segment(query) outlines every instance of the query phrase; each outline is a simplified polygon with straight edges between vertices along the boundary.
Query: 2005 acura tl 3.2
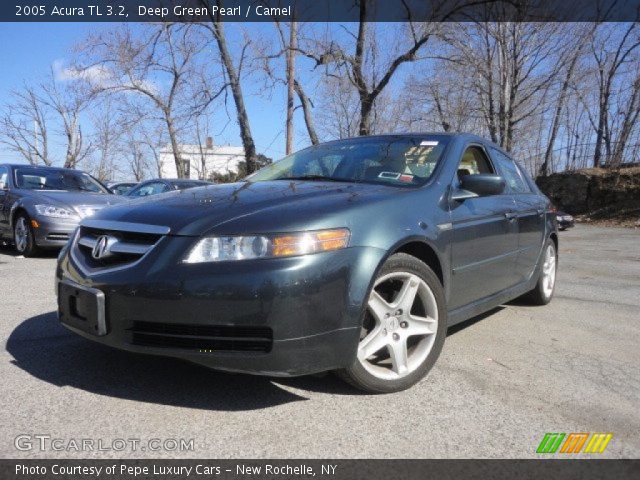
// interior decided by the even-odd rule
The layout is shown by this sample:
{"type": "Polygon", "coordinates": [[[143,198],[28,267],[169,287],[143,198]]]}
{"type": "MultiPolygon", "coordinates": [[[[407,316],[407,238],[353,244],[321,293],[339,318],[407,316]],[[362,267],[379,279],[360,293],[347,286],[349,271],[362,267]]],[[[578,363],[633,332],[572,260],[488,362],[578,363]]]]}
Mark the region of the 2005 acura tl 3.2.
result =
{"type": "Polygon", "coordinates": [[[105,209],[84,220],[59,258],[57,273],[60,322],[91,340],[132,351],[179,357],[222,370],[286,376],[333,370],[358,387],[371,392],[393,392],[413,385],[429,371],[441,351],[448,327],[524,294],[535,304],[547,304],[553,295],[557,261],[556,221],[548,200],[518,165],[500,147],[468,134],[409,134],[353,138],[310,147],[259,170],[243,182],[177,191],[105,209]]]}

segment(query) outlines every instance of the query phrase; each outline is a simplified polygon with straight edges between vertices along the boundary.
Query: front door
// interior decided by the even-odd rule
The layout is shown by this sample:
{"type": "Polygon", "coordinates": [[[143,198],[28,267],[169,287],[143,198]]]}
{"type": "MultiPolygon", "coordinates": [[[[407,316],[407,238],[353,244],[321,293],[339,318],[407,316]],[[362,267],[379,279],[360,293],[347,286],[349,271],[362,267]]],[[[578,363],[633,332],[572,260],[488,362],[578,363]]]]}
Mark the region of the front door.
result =
{"type": "MultiPolygon", "coordinates": [[[[453,232],[452,255],[452,290],[450,308],[456,309],[506,289],[516,284],[518,280],[515,270],[518,246],[518,229],[515,212],[515,201],[512,194],[505,193],[500,195],[495,195],[472,198],[454,202],[451,208],[451,219],[453,232]]],[[[459,179],[466,174],[497,173],[482,146],[472,145],[465,150],[459,165],[454,187],[458,186],[459,179]]]]}

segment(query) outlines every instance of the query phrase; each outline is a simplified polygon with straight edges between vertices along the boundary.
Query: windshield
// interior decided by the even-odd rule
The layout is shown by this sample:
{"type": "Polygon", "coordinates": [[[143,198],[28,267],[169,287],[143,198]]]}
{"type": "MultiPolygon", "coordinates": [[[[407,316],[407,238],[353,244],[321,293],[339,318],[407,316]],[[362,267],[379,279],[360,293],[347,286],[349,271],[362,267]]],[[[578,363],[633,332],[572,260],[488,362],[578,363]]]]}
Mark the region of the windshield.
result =
{"type": "Polygon", "coordinates": [[[101,184],[92,177],[84,172],[67,170],[59,170],[43,168],[17,168],[15,171],[15,181],[18,188],[33,190],[49,190],[80,191],[96,193],[109,193],[101,184]]]}
{"type": "Polygon", "coordinates": [[[255,182],[277,180],[310,180],[379,183],[394,185],[423,185],[432,174],[448,142],[448,137],[436,135],[422,136],[398,136],[372,137],[332,142],[311,147],[293,154],[265,167],[247,178],[248,182],[255,182]]]}

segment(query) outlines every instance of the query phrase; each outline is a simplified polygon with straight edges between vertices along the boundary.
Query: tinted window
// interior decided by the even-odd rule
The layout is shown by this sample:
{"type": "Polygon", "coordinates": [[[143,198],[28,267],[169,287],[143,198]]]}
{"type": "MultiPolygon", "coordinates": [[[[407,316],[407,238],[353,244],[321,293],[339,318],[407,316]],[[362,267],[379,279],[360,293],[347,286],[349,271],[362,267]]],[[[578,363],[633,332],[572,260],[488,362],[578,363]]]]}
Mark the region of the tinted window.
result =
{"type": "Polygon", "coordinates": [[[151,183],[141,185],[129,192],[128,196],[136,197],[140,197],[154,195],[164,192],[168,189],[165,184],[161,182],[153,182],[151,183]]]}
{"type": "Polygon", "coordinates": [[[0,166],[0,189],[4,188],[7,184],[8,171],[7,167],[0,166]]]}
{"type": "Polygon", "coordinates": [[[113,192],[119,195],[124,195],[131,191],[135,185],[136,184],[122,184],[112,187],[111,189],[113,192]]]}
{"type": "Polygon", "coordinates": [[[530,193],[531,191],[529,185],[522,176],[514,161],[503,153],[495,149],[492,149],[492,154],[497,164],[499,169],[511,191],[515,193],[530,193]]]}
{"type": "Polygon", "coordinates": [[[182,182],[172,182],[172,186],[176,189],[181,190],[207,185],[209,184],[205,182],[189,181],[184,181],[182,182]]]}
{"type": "Polygon", "coordinates": [[[82,191],[96,193],[109,193],[98,181],[86,173],[78,171],[41,168],[23,168],[19,167],[15,169],[15,183],[18,188],[33,190],[51,190],[74,191],[82,191]]]}
{"type": "Polygon", "coordinates": [[[431,176],[447,145],[448,138],[439,136],[387,136],[337,141],[311,147],[295,153],[263,168],[246,179],[250,182],[305,179],[320,180],[324,179],[349,182],[383,183],[393,185],[421,185],[431,176]]]}

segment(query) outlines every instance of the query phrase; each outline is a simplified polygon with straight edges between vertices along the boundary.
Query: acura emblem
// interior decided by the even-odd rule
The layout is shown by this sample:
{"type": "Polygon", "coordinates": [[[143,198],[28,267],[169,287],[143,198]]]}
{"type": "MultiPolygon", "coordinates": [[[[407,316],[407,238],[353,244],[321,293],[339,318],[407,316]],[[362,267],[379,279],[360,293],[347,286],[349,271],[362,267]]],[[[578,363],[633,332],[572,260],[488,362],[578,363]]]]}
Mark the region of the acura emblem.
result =
{"type": "Polygon", "coordinates": [[[107,257],[111,254],[110,250],[111,242],[111,238],[106,235],[102,235],[98,237],[96,242],[92,250],[92,257],[97,260],[107,257]]]}

